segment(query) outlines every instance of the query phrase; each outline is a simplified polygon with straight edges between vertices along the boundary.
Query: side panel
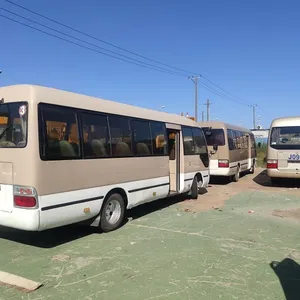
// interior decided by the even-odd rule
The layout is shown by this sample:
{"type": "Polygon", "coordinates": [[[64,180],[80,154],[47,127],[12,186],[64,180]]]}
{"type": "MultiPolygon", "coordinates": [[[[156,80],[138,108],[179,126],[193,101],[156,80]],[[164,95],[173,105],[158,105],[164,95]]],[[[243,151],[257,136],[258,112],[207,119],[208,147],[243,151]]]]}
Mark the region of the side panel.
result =
{"type": "Polygon", "coordinates": [[[121,188],[126,192],[128,200],[128,209],[144,203],[166,197],[169,192],[169,178],[167,175],[166,177],[130,182],[87,189],[82,189],[74,191],[42,196],[39,197],[41,210],[40,221],[40,230],[61,226],[86,220],[96,216],[100,211],[100,209],[107,193],[115,188],[121,188]]]}

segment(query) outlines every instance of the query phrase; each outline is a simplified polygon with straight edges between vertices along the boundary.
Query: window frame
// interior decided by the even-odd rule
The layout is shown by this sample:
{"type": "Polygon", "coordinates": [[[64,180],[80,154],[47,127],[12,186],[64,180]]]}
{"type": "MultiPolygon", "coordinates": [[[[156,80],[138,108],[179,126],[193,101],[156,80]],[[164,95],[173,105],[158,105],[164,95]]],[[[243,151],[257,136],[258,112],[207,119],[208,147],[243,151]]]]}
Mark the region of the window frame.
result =
{"type": "Polygon", "coordinates": [[[81,129],[80,130],[81,149],[82,157],[83,160],[104,159],[112,158],[111,136],[111,134],[109,124],[108,115],[104,113],[100,112],[89,111],[78,109],[79,110],[78,114],[80,122],[81,129]],[[85,157],[84,150],[84,138],[83,133],[84,135],[83,128],[84,130],[83,117],[84,114],[89,115],[105,117],[107,126],[107,130],[109,146],[109,153],[107,156],[103,157],[85,157]]]}
{"type": "Polygon", "coordinates": [[[66,106],[47,103],[41,102],[39,102],[37,106],[38,108],[38,129],[39,151],[39,155],[41,160],[44,161],[49,161],[78,160],[83,159],[82,142],[82,132],[81,121],[79,115],[78,109],[71,107],[66,106]],[[46,155],[46,146],[47,148],[46,142],[47,130],[46,121],[44,118],[43,110],[42,108],[43,106],[58,109],[56,108],[65,109],[70,111],[74,111],[75,118],[78,132],[79,150],[79,155],[72,157],[63,156],[61,157],[50,157],[46,155]],[[41,150],[41,136],[43,142],[42,147],[43,145],[42,153],[41,150]]]}
{"type": "MultiPolygon", "coordinates": [[[[28,126],[29,120],[29,114],[30,110],[28,101],[25,101],[19,100],[17,101],[9,102],[5,102],[1,105],[4,105],[15,104],[26,105],[27,122],[26,123],[26,138],[24,146],[18,147],[0,147],[0,149],[23,149],[27,147],[28,143],[28,134],[29,124],[28,126]]],[[[8,116],[7,124],[10,120],[10,116],[8,116]]],[[[13,123],[12,128],[14,125],[13,123]]]]}
{"type": "MultiPolygon", "coordinates": [[[[166,122],[157,120],[147,119],[122,115],[111,113],[107,113],[99,111],[92,110],[79,108],[63,105],[40,101],[37,105],[38,129],[39,156],[42,161],[53,161],[74,160],[109,159],[127,158],[142,157],[163,157],[168,156],[168,150],[167,139],[168,141],[166,122]],[[42,106],[52,107],[58,109],[65,109],[73,111],[76,117],[76,120],[79,133],[79,143],[80,155],[75,157],[48,158],[45,154],[46,144],[46,129],[47,131],[45,120],[42,111],[42,106]],[[94,115],[105,116],[107,120],[109,136],[110,150],[110,155],[106,157],[92,157],[84,158],[83,147],[83,129],[82,114],[90,114],[94,115]],[[164,135],[166,143],[165,154],[154,154],[153,143],[152,146],[152,155],[135,155],[133,151],[133,145],[134,139],[133,132],[131,126],[132,120],[139,121],[148,122],[149,124],[151,142],[153,139],[151,124],[158,124],[162,125],[164,135]],[[124,118],[128,120],[131,142],[131,149],[132,155],[128,156],[112,156],[111,138],[112,139],[110,126],[109,121],[109,116],[114,117],[124,118]]],[[[183,125],[177,124],[182,127],[183,125]]],[[[28,121],[27,126],[28,128],[28,121]]]]}

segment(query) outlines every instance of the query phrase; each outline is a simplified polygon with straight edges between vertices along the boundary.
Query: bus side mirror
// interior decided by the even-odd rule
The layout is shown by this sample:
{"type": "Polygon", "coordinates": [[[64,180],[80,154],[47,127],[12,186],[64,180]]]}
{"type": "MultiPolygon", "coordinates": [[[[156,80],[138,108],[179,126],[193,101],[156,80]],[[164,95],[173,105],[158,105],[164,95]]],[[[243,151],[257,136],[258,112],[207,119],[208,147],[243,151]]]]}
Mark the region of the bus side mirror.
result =
{"type": "Polygon", "coordinates": [[[213,150],[216,151],[218,150],[218,145],[216,144],[213,145],[213,150]]]}
{"type": "Polygon", "coordinates": [[[261,148],[261,144],[262,143],[258,142],[258,148],[261,148]]]}

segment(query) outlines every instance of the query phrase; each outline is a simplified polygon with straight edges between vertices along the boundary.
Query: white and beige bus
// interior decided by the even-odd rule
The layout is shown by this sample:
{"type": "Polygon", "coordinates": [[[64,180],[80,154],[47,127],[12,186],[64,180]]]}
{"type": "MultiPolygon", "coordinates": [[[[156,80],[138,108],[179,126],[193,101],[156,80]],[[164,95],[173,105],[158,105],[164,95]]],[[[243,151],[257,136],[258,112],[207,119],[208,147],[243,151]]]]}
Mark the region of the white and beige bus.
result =
{"type": "Polygon", "coordinates": [[[239,179],[240,173],[247,172],[254,173],[254,171],[256,160],[256,146],[254,136],[250,130],[244,128],[218,121],[199,122],[205,134],[207,144],[210,154],[210,176],[230,176],[236,183],[239,179]]]}
{"type": "Polygon", "coordinates": [[[268,143],[267,156],[267,173],[273,183],[275,184],[279,182],[281,178],[300,178],[300,117],[287,117],[285,118],[280,118],[273,120],[270,127],[268,143]]]}
{"type": "Polygon", "coordinates": [[[198,198],[198,187],[207,187],[209,180],[209,156],[203,131],[197,123],[187,118],[110,101],[45,87],[26,85],[0,87],[0,120],[2,129],[0,135],[0,225],[30,231],[39,231],[88,220],[91,226],[98,226],[103,231],[110,231],[119,227],[124,219],[126,210],[141,204],[173,195],[190,193],[191,198],[198,198]]]}

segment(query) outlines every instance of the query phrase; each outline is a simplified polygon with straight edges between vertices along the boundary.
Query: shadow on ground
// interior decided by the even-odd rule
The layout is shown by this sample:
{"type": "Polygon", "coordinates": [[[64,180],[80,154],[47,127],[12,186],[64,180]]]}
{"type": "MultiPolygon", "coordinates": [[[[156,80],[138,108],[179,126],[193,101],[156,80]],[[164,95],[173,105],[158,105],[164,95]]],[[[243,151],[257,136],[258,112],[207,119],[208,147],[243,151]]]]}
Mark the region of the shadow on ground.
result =
{"type": "MultiPolygon", "coordinates": [[[[209,182],[210,184],[219,185],[230,185],[228,184],[233,183],[230,177],[228,176],[210,176],[210,180],[209,182]]],[[[245,172],[241,172],[243,173],[240,173],[240,179],[248,175],[249,174],[245,172]]]]}
{"type": "Polygon", "coordinates": [[[279,180],[281,181],[276,182],[276,185],[271,183],[270,179],[267,175],[267,170],[265,170],[260,173],[254,178],[253,179],[254,182],[262,186],[267,187],[277,187],[296,188],[300,188],[300,180],[298,179],[285,179],[283,178],[279,180]]]}
{"type": "Polygon", "coordinates": [[[270,266],[278,277],[278,278],[280,282],[286,298],[286,300],[299,300],[300,298],[300,266],[293,260],[289,258],[285,258],[284,260],[280,262],[274,261],[270,263],[270,266]]]}
{"type": "MultiPolygon", "coordinates": [[[[0,226],[0,239],[4,239],[40,248],[52,248],[84,237],[93,234],[98,234],[100,233],[98,229],[94,227],[84,226],[80,224],[74,224],[58,228],[51,229],[41,232],[28,232],[0,226]]],[[[124,226],[131,219],[136,219],[171,206],[188,199],[182,196],[175,196],[143,204],[128,211],[126,220],[123,225],[124,226]]],[[[207,189],[201,189],[200,193],[206,193],[207,189]]]]}

